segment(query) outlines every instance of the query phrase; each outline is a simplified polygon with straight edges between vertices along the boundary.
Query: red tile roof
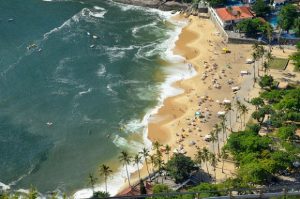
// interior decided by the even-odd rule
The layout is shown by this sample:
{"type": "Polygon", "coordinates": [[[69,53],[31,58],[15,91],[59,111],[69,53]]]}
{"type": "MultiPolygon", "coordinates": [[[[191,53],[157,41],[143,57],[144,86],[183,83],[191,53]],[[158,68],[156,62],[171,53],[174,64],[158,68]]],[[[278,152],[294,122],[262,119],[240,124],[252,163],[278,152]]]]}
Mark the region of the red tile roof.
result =
{"type": "Polygon", "coordinates": [[[216,12],[221,19],[223,21],[227,21],[239,19],[249,19],[254,17],[253,13],[250,11],[250,7],[246,6],[232,6],[231,9],[232,9],[231,11],[228,7],[226,8],[218,8],[217,7],[216,12]],[[239,13],[241,14],[238,14],[239,13]]]}

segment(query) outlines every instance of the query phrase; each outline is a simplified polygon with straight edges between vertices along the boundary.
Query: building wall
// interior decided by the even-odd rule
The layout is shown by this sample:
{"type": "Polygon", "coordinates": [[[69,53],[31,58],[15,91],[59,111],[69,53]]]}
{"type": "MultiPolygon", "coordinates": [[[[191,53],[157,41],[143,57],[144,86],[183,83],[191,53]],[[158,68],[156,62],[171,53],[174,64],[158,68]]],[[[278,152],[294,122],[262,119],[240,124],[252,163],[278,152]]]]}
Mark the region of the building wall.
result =
{"type": "Polygon", "coordinates": [[[215,18],[216,22],[218,22],[221,27],[222,25],[223,29],[226,25],[221,19],[216,12],[212,7],[209,7],[209,11],[212,17],[215,18]]]}
{"type": "Polygon", "coordinates": [[[229,41],[228,40],[228,35],[224,29],[222,25],[224,23],[220,23],[220,20],[216,13],[212,7],[209,7],[208,9],[208,13],[212,22],[216,25],[215,26],[218,30],[223,38],[224,38],[225,42],[229,41]]]}

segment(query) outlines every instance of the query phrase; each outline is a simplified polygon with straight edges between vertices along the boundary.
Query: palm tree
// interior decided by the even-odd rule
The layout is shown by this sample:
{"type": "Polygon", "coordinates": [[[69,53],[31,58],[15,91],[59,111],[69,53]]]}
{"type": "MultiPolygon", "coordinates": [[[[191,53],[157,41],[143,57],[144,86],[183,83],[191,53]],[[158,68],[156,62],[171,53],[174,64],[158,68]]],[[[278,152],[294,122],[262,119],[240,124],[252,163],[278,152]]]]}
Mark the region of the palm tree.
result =
{"type": "Polygon", "coordinates": [[[216,184],[216,180],[217,178],[216,173],[217,159],[215,154],[211,153],[210,152],[209,159],[210,163],[213,168],[215,177],[215,182],[216,184]]]}
{"type": "Polygon", "coordinates": [[[269,63],[270,63],[271,59],[272,61],[273,59],[272,51],[271,50],[266,53],[266,58],[269,63]]]}
{"type": "Polygon", "coordinates": [[[108,176],[112,173],[112,170],[109,168],[110,167],[104,164],[103,163],[100,167],[100,176],[104,176],[105,184],[105,189],[106,193],[108,193],[107,188],[107,180],[108,176]]]}
{"type": "Polygon", "coordinates": [[[269,23],[267,26],[267,33],[268,43],[269,51],[271,51],[271,44],[273,33],[273,29],[269,23]]]}
{"type": "Polygon", "coordinates": [[[269,68],[269,64],[266,60],[263,64],[264,71],[264,75],[266,75],[269,68]]]}
{"type": "Polygon", "coordinates": [[[213,148],[213,152],[215,155],[215,142],[217,141],[217,137],[215,131],[212,131],[208,134],[212,137],[209,139],[211,139],[213,148]]]}
{"type": "Polygon", "coordinates": [[[260,46],[258,42],[257,42],[253,44],[252,47],[253,51],[256,52],[258,51],[259,47],[260,46]]]}
{"type": "Polygon", "coordinates": [[[222,173],[224,173],[224,165],[225,159],[227,159],[229,155],[228,156],[228,151],[224,148],[223,147],[221,152],[222,164],[222,173]]]}
{"type": "Polygon", "coordinates": [[[162,158],[162,154],[160,153],[158,153],[155,158],[155,160],[154,164],[158,169],[159,175],[161,176],[162,182],[163,184],[162,172],[162,168],[164,164],[164,162],[162,158]]]}
{"type": "Polygon", "coordinates": [[[256,70],[256,62],[258,58],[258,54],[255,52],[253,52],[252,55],[253,61],[254,59],[253,70],[253,74],[254,82],[253,87],[254,87],[256,80],[256,74],[255,76],[256,70]]]}
{"type": "MultiPolygon", "coordinates": [[[[261,59],[262,57],[262,63],[263,61],[265,51],[264,47],[261,45],[260,45],[257,52],[258,54],[258,58],[261,59]]],[[[259,71],[259,66],[258,69],[258,76],[260,76],[259,71]]]]}
{"type": "Polygon", "coordinates": [[[171,151],[171,147],[167,144],[165,147],[165,153],[167,156],[167,161],[169,161],[170,151],[171,151]]]}
{"type": "Polygon", "coordinates": [[[249,110],[246,105],[242,104],[241,107],[241,113],[244,117],[244,127],[246,123],[245,119],[246,115],[247,114],[249,110]]]}
{"type": "Polygon", "coordinates": [[[207,173],[210,174],[209,171],[207,162],[209,161],[209,154],[210,154],[209,150],[205,147],[204,147],[202,152],[203,154],[203,159],[202,159],[206,164],[207,173]]]}
{"type": "MultiPolygon", "coordinates": [[[[217,143],[217,148],[218,156],[220,153],[220,146],[219,133],[221,129],[220,128],[218,124],[215,124],[214,129],[216,139],[217,143]]],[[[223,132],[223,140],[224,138],[224,130],[223,132]]]]}
{"type": "MultiPolygon", "coordinates": [[[[28,199],[37,199],[38,197],[38,192],[36,188],[31,185],[29,192],[27,196],[28,199]]],[[[3,198],[6,198],[6,196],[5,194],[3,198]]],[[[10,198],[8,194],[7,197],[8,198],[10,198]]]]}
{"type": "Polygon", "coordinates": [[[148,164],[149,150],[145,148],[144,147],[140,153],[143,157],[145,161],[146,165],[146,167],[150,181],[151,181],[151,179],[149,169],[148,164]]]}
{"type": "MultiPolygon", "coordinates": [[[[220,149],[219,138],[219,134],[221,129],[219,125],[217,124],[215,124],[213,128],[215,135],[217,143],[218,155],[220,153],[220,149]]],[[[223,133],[223,140],[224,138],[224,131],[223,133]]]]}
{"type": "Polygon", "coordinates": [[[161,144],[157,141],[155,141],[153,145],[153,149],[156,150],[157,153],[160,149],[161,144]]]}
{"type": "Polygon", "coordinates": [[[139,165],[141,162],[141,156],[138,154],[137,153],[134,157],[134,162],[137,166],[139,178],[139,180],[141,180],[140,171],[139,165]]]}
{"type": "Polygon", "coordinates": [[[127,151],[121,151],[121,156],[120,154],[119,159],[123,164],[124,166],[125,164],[126,169],[127,177],[129,185],[129,187],[131,187],[130,178],[128,170],[128,166],[131,162],[132,157],[129,155],[127,151]]]}
{"type": "Polygon", "coordinates": [[[241,105],[241,103],[237,98],[235,106],[236,108],[236,121],[238,121],[238,115],[240,111],[241,105]]]}
{"type": "Polygon", "coordinates": [[[94,188],[97,178],[95,177],[94,176],[92,173],[89,173],[89,184],[91,185],[93,194],[94,196],[94,188]]]}
{"type": "MultiPolygon", "coordinates": [[[[229,113],[229,122],[230,130],[232,128],[231,125],[231,113],[232,107],[231,103],[227,103],[229,104],[225,104],[225,109],[226,113],[229,113]]],[[[226,137],[227,139],[227,136],[226,137]]]]}
{"type": "Polygon", "coordinates": [[[153,155],[148,156],[150,157],[151,167],[152,165],[152,172],[154,172],[155,158],[155,156],[153,155]]]}
{"type": "Polygon", "coordinates": [[[203,151],[200,149],[198,149],[196,154],[195,155],[195,161],[199,166],[200,169],[201,167],[201,165],[203,161],[203,151]]]}

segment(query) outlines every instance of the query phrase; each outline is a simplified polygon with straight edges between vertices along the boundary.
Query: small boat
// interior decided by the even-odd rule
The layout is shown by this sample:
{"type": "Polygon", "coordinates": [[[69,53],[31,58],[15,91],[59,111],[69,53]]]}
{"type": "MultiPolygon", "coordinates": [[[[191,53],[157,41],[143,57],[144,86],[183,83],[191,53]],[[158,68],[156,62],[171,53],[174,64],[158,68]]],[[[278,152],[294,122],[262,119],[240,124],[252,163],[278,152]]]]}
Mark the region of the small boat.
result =
{"type": "Polygon", "coordinates": [[[96,46],[93,44],[89,46],[91,47],[89,48],[94,48],[96,46]]]}
{"type": "Polygon", "coordinates": [[[46,123],[48,126],[52,126],[54,124],[52,122],[48,122],[46,123]]]}
{"type": "Polygon", "coordinates": [[[33,43],[34,44],[32,44],[28,46],[27,45],[27,50],[29,50],[33,49],[37,47],[37,45],[33,43]]]}
{"type": "Polygon", "coordinates": [[[94,38],[92,39],[97,39],[99,37],[95,35],[91,36],[94,38]]]}
{"type": "Polygon", "coordinates": [[[40,48],[39,47],[38,52],[41,52],[43,50],[40,48]]]}
{"type": "Polygon", "coordinates": [[[6,21],[11,22],[15,20],[12,18],[10,18],[6,21]]]}

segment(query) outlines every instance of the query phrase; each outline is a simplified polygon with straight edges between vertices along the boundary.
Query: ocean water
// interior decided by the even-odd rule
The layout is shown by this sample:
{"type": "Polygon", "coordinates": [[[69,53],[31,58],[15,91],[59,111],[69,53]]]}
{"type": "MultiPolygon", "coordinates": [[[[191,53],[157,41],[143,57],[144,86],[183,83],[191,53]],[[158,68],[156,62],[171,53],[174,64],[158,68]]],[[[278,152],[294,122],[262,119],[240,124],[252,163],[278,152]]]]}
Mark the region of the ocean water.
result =
{"type": "MultiPolygon", "coordinates": [[[[172,54],[171,50],[183,24],[174,24],[169,21],[170,13],[119,4],[103,0],[25,0],[0,0],[0,182],[10,186],[14,189],[27,189],[32,185],[36,186],[40,192],[45,193],[49,191],[58,190],[72,194],[78,189],[77,196],[90,194],[88,183],[88,173],[94,173],[97,177],[97,169],[101,163],[114,163],[115,172],[109,183],[109,190],[113,195],[124,182],[125,175],[121,165],[116,159],[122,149],[135,153],[144,147],[150,147],[151,143],[147,138],[147,120],[150,114],[155,113],[165,97],[181,92],[171,87],[172,82],[193,75],[182,62],[182,58],[172,54]]],[[[99,189],[103,189],[103,182],[99,179],[99,189]]]]}

